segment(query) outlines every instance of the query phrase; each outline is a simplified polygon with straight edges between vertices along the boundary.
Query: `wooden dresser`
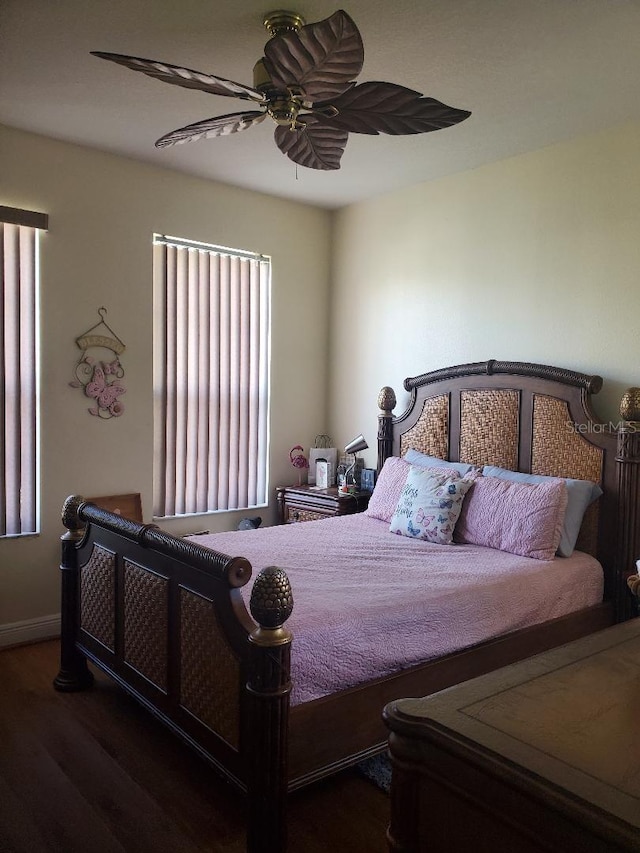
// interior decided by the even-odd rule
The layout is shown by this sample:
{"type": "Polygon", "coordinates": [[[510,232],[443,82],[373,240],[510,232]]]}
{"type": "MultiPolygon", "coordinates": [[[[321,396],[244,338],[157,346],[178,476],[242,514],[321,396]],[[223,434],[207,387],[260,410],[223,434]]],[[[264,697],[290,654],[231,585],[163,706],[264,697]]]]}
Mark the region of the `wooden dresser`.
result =
{"type": "Polygon", "coordinates": [[[393,772],[389,842],[390,851],[442,853],[531,853],[541,851],[564,853],[640,851],[640,619],[634,619],[423,699],[402,699],[388,705],[383,713],[389,729],[393,772]]]}
{"type": "Polygon", "coordinates": [[[311,521],[329,517],[356,513],[366,509],[370,497],[369,493],[360,493],[344,495],[339,493],[337,486],[321,489],[305,485],[300,486],[277,487],[277,498],[280,523],[294,523],[302,521],[311,521]]]}

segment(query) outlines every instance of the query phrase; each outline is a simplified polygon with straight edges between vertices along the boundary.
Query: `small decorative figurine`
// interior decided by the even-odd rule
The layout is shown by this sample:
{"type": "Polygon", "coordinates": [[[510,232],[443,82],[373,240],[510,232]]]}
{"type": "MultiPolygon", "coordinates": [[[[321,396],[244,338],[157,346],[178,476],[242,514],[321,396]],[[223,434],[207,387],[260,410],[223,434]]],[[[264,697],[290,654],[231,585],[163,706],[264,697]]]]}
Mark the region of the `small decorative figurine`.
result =
{"type": "Polygon", "coordinates": [[[302,482],[302,470],[308,468],[308,461],[304,453],[303,446],[297,445],[290,450],[290,459],[292,464],[298,471],[298,485],[300,486],[302,482]]]}

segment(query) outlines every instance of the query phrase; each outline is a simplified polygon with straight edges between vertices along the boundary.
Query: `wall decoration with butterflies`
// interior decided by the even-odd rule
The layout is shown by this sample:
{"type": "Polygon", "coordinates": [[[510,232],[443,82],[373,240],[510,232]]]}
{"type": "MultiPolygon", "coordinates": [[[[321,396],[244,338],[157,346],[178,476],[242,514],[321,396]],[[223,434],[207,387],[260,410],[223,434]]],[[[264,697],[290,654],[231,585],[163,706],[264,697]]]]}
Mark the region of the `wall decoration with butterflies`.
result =
{"type": "Polygon", "coordinates": [[[76,339],[76,343],[82,352],[75,368],[75,379],[68,384],[72,387],[83,389],[85,395],[94,402],[87,410],[91,415],[104,419],[121,416],[124,411],[124,405],[119,398],[127,391],[122,382],[124,371],[120,361],[120,355],[125,351],[125,345],[109,326],[104,319],[108,309],[102,307],[97,310],[101,320],[76,339]]]}

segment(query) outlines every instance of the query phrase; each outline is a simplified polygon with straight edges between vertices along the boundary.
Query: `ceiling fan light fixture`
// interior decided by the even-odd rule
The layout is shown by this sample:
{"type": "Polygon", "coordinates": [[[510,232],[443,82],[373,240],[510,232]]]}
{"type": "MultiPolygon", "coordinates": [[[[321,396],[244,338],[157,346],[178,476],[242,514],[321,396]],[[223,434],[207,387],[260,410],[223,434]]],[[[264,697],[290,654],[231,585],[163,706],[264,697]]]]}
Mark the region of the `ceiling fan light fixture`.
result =
{"type": "Polygon", "coordinates": [[[291,130],[300,129],[300,125],[296,122],[301,106],[294,98],[285,96],[271,99],[267,111],[271,118],[280,126],[288,126],[291,130]]]}
{"type": "Polygon", "coordinates": [[[267,95],[268,92],[274,88],[272,81],[265,64],[264,58],[260,58],[255,64],[253,70],[253,84],[255,89],[267,95]]]}

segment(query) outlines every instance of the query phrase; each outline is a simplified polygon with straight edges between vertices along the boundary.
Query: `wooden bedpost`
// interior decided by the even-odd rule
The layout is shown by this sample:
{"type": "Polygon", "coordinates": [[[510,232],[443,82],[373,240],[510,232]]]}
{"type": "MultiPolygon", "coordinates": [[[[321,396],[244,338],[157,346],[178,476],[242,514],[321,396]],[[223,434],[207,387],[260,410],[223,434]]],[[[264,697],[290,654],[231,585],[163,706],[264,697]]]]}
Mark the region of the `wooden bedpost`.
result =
{"type": "Polygon", "coordinates": [[[78,515],[78,509],[85,499],[80,496],[70,496],[65,501],[62,512],[62,521],[68,532],[61,537],[62,544],[61,571],[61,665],[60,670],[53,683],[56,690],[70,692],[84,689],[92,685],[94,678],[88,668],[86,658],[76,649],[76,642],[79,618],[79,585],[76,543],[82,538],[84,527],[78,515]]]}
{"type": "Polygon", "coordinates": [[[290,583],[285,571],[272,566],[262,570],[257,577],[251,593],[250,610],[259,627],[252,632],[249,638],[251,646],[250,666],[247,687],[249,706],[247,733],[249,744],[247,853],[284,853],[286,846],[286,821],[288,753],[288,726],[290,691],[290,661],[291,633],[283,626],[293,610],[293,599],[290,583]]]}
{"type": "Polygon", "coordinates": [[[378,398],[378,406],[382,410],[378,417],[378,452],[377,471],[379,473],[387,458],[391,456],[393,452],[393,410],[396,404],[396,396],[393,388],[386,386],[381,389],[378,398]]]}
{"type": "Polygon", "coordinates": [[[637,416],[638,420],[628,420],[623,422],[618,432],[618,440],[616,460],[618,464],[618,531],[616,552],[616,579],[614,599],[616,621],[623,621],[634,615],[634,603],[627,587],[627,578],[636,572],[636,562],[640,557],[640,520],[638,516],[640,509],[640,413],[631,412],[621,406],[621,412],[625,415],[637,416]]]}

